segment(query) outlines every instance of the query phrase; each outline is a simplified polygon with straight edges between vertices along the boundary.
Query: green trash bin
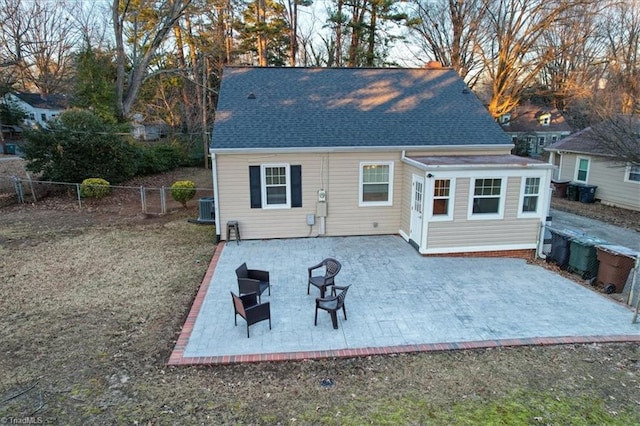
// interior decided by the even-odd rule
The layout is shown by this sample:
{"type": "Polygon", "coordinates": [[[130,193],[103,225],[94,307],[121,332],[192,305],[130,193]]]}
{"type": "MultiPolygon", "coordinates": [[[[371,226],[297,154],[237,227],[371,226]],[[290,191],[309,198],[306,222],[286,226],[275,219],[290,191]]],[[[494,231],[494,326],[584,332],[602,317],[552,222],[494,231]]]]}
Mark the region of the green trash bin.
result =
{"type": "Polygon", "coordinates": [[[579,199],[579,189],[581,185],[582,184],[572,182],[567,185],[567,199],[571,201],[578,201],[579,199]]]}
{"type": "Polygon", "coordinates": [[[572,272],[579,274],[584,279],[591,279],[597,276],[599,265],[599,261],[597,257],[596,245],[605,243],[604,241],[586,236],[578,236],[570,239],[569,262],[568,269],[572,272]]]}
{"type": "Polygon", "coordinates": [[[6,150],[6,154],[11,155],[16,155],[16,145],[7,143],[6,145],[5,143],[6,150]]]}

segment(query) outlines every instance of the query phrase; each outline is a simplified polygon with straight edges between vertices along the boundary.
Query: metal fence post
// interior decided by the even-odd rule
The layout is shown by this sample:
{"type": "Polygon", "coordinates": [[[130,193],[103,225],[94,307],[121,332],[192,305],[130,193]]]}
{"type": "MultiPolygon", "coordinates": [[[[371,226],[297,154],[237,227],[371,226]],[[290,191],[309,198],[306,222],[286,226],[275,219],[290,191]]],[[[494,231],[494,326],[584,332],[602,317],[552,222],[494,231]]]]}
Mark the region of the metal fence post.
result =
{"type": "Polygon", "coordinates": [[[161,208],[161,212],[162,214],[166,214],[167,210],[166,201],[166,197],[165,188],[163,185],[161,188],[160,196],[161,208]]]}
{"type": "Polygon", "coordinates": [[[80,210],[82,207],[81,197],[80,184],[76,183],[77,196],[79,205],[80,210]]]}
{"type": "Polygon", "coordinates": [[[143,186],[140,186],[141,203],[142,207],[142,211],[143,213],[147,213],[146,201],[146,197],[145,190],[143,186]]]}
{"type": "Polygon", "coordinates": [[[24,192],[21,180],[15,176],[12,176],[14,187],[15,192],[16,190],[17,199],[18,197],[18,202],[22,204],[24,203],[24,192]]]}

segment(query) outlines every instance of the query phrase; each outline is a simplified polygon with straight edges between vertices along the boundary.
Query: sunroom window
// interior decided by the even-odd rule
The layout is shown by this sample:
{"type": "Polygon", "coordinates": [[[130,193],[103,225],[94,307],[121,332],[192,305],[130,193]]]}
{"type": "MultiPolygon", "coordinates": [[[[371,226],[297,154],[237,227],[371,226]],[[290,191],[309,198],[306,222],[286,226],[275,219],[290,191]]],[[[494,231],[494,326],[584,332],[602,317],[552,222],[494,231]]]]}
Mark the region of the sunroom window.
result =
{"type": "Polygon", "coordinates": [[[491,178],[487,179],[475,179],[473,198],[473,214],[498,214],[500,210],[501,191],[502,179],[496,178],[491,178]]]}

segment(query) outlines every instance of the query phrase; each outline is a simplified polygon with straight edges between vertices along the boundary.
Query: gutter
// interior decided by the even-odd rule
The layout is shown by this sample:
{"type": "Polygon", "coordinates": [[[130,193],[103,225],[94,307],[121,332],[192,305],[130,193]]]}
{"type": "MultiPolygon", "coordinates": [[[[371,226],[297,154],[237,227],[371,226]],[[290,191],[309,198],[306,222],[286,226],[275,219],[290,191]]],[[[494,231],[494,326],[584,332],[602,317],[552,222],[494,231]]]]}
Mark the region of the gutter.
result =
{"type": "Polygon", "coordinates": [[[232,148],[210,149],[210,153],[225,154],[286,154],[291,153],[295,154],[304,153],[320,153],[359,152],[363,151],[370,152],[396,152],[401,149],[403,153],[408,150],[411,151],[437,152],[445,150],[450,151],[457,148],[467,151],[481,151],[489,149],[506,149],[514,146],[507,144],[493,144],[489,145],[462,145],[458,147],[454,145],[420,146],[360,146],[330,147],[297,147],[275,148],[232,148]]]}
{"type": "Polygon", "coordinates": [[[214,220],[216,231],[216,243],[220,241],[221,229],[219,221],[220,221],[219,197],[217,169],[217,161],[216,154],[210,151],[211,158],[212,162],[212,177],[214,196],[214,220]]]}

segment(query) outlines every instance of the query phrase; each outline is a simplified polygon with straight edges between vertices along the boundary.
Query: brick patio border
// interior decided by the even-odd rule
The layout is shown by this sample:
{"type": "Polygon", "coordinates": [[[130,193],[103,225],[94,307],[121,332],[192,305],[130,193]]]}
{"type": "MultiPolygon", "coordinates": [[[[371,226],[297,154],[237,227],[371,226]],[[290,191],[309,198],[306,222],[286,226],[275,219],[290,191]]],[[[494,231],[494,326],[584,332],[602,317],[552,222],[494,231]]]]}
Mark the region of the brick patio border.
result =
{"type": "Polygon", "coordinates": [[[331,350],[232,355],[199,357],[185,357],[184,352],[209,286],[220,256],[225,246],[225,242],[219,242],[217,247],[177,341],[167,363],[172,366],[207,365],[218,365],[242,363],[271,362],[293,361],[311,359],[366,357],[367,356],[424,352],[441,352],[446,351],[525,346],[541,346],[594,343],[613,343],[640,342],[640,335],[580,336],[548,337],[540,337],[517,339],[501,339],[481,341],[453,342],[405,345],[331,350]]]}

